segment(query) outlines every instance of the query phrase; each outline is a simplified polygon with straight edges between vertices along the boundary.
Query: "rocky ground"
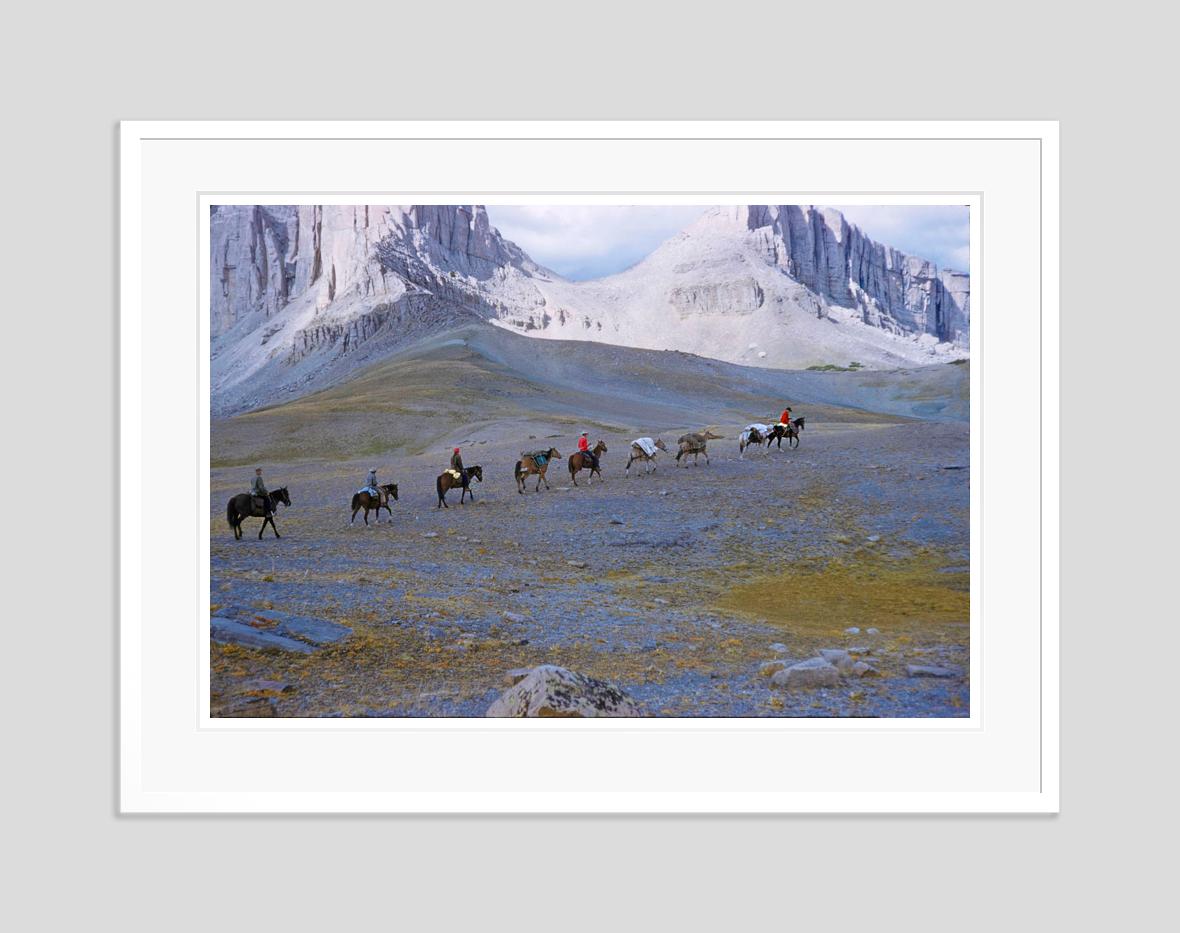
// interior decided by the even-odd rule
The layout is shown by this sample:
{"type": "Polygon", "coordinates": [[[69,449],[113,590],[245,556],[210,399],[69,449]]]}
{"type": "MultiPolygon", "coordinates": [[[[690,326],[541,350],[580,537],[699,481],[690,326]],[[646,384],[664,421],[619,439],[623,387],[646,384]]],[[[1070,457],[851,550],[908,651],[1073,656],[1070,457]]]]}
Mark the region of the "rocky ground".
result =
{"type": "MultiPolygon", "coordinates": [[[[520,675],[508,672],[550,663],[619,686],[649,716],[959,717],[969,715],[969,514],[968,426],[816,408],[797,450],[753,448],[739,459],[735,437],[742,424],[713,421],[725,438],[710,442],[712,464],[677,468],[671,455],[661,455],[656,473],[623,477],[629,442],[639,431],[613,426],[607,411],[588,426],[608,444],[602,482],[570,481],[563,457],[549,472],[552,489],[518,495],[511,471],[521,449],[552,445],[568,455],[576,445],[575,420],[556,418],[474,427],[463,440],[464,460],[485,469],[474,503],[435,509],[434,480],[450,454],[449,441],[403,446],[359,460],[310,460],[289,431],[279,456],[263,461],[269,485],[288,485],[293,505],[276,516],[282,539],[255,537],[260,520],[247,520],[244,540],[235,541],[225,521],[225,500],[248,486],[254,452],[226,454],[217,437],[244,429],[214,424],[215,466],[211,472],[211,610],[229,632],[248,628],[278,638],[278,645],[249,645],[232,637],[211,644],[213,715],[344,716],[482,716],[520,675]],[[349,523],[348,501],[371,465],[399,486],[400,499],[378,524],[349,523]],[[834,673],[815,661],[826,650],[834,673]],[[807,660],[799,674],[781,672],[807,660]]],[[[671,427],[661,433],[674,452],[676,436],[704,422],[671,427]]]]}

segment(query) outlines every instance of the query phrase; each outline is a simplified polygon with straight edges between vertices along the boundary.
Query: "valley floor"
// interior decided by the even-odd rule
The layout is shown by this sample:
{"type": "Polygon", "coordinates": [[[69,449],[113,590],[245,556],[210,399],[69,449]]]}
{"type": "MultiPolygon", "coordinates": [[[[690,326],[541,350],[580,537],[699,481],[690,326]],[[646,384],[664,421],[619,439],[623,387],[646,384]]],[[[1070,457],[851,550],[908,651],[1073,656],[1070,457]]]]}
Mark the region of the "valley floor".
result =
{"type": "MultiPolygon", "coordinates": [[[[276,516],[281,539],[255,537],[259,519],[247,520],[245,539],[235,542],[225,520],[225,501],[249,484],[247,465],[211,470],[211,598],[214,612],[275,610],[346,624],[353,635],[304,655],[212,643],[212,715],[345,716],[481,716],[505,688],[506,671],[551,663],[618,684],[656,716],[962,717],[969,713],[969,429],[965,423],[904,422],[865,414],[859,422],[809,424],[798,450],[753,448],[739,460],[735,425],[710,444],[712,465],[680,467],[663,453],[655,474],[622,476],[632,435],[605,432],[604,483],[571,485],[564,458],[550,469],[551,490],[517,494],[511,470],[520,450],[553,444],[566,455],[576,446],[571,427],[561,437],[510,437],[502,425],[464,445],[464,461],[485,468],[474,502],[437,511],[433,481],[449,457],[449,447],[348,462],[264,463],[269,486],[289,485],[293,505],[276,516]],[[804,660],[824,648],[857,648],[877,672],[828,689],[773,688],[759,667],[772,659],[804,660]],[[370,466],[383,465],[381,480],[400,483],[400,500],[380,524],[349,524],[348,502],[370,466]],[[950,677],[910,677],[906,665],[936,666],[950,677]]],[[[663,436],[674,454],[676,437],[695,423],[663,436]]]]}

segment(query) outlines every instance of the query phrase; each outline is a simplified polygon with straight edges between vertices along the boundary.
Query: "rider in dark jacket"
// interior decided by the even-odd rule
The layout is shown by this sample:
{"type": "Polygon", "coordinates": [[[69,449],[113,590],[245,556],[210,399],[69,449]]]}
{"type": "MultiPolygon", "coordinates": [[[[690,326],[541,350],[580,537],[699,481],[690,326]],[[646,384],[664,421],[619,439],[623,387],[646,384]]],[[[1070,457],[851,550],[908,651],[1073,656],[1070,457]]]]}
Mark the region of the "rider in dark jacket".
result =
{"type": "Polygon", "coordinates": [[[250,492],[254,500],[254,505],[264,512],[268,510],[269,500],[269,494],[262,477],[262,468],[256,468],[251,487],[250,492]]]}
{"type": "Polygon", "coordinates": [[[450,468],[458,471],[463,480],[466,481],[466,475],[459,447],[454,447],[450,462],[450,468]]]}

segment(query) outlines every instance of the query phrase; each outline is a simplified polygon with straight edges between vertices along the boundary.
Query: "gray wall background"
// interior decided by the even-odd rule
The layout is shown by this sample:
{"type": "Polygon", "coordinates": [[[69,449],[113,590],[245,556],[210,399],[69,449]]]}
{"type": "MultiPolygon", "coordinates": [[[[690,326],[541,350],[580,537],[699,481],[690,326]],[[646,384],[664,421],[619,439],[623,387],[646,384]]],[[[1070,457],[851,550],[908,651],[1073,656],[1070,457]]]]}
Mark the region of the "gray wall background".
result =
{"type": "Polygon", "coordinates": [[[1175,150],[1174,49],[1154,6],[1132,1],[1101,9],[1021,3],[726,4],[691,10],[686,3],[363,5],[346,2],[20,5],[7,11],[3,73],[6,180],[1,207],[5,418],[3,687],[5,702],[5,911],[17,929],[81,929],[109,923],[120,929],[481,929],[525,926],[736,929],[823,924],[826,928],[1145,928],[1162,915],[1173,856],[1155,851],[1175,816],[1172,701],[1175,608],[1161,596],[1176,559],[1174,459],[1164,456],[1170,424],[1154,407],[1168,397],[1175,364],[1175,150]],[[1059,817],[531,818],[121,818],[115,815],[115,423],[118,119],[602,118],[1034,118],[1062,120],[1063,186],[1063,812],[1059,817]],[[49,487],[65,489],[52,508],[29,499],[49,487]]]}

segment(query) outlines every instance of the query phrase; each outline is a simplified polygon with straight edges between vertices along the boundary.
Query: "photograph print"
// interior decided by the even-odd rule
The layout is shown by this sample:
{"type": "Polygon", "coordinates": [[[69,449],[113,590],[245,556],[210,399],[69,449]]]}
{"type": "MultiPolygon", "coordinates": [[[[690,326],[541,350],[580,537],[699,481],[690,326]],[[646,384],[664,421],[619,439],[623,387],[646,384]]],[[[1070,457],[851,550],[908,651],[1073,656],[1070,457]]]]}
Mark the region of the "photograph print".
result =
{"type": "Polygon", "coordinates": [[[742,204],[446,205],[216,203],[208,209],[210,516],[209,714],[214,718],[539,717],[961,719],[971,714],[970,571],[971,208],[962,205],[742,204]]]}

